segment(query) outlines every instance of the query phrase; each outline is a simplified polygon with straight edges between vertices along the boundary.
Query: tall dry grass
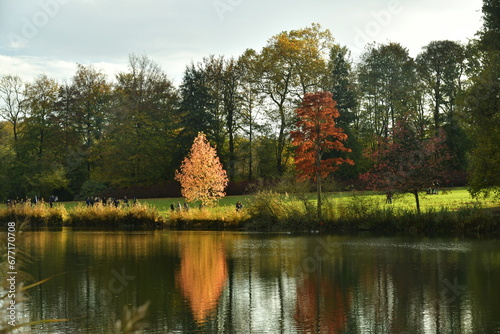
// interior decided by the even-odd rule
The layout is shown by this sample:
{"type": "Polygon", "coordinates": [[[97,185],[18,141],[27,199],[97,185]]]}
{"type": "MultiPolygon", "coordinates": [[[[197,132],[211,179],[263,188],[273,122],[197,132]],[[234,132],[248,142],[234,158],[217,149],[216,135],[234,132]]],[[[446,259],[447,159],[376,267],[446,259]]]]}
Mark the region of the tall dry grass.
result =
{"type": "Polygon", "coordinates": [[[141,203],[128,207],[117,207],[109,205],[103,205],[99,202],[90,207],[81,205],[78,206],[69,211],[66,226],[84,228],[105,228],[114,229],[118,228],[151,229],[161,227],[165,224],[165,220],[158,210],[150,205],[141,203]]]}
{"type": "Polygon", "coordinates": [[[23,223],[28,227],[62,227],[68,215],[68,213],[64,206],[60,205],[56,205],[52,209],[48,204],[40,203],[33,205],[26,203],[14,205],[8,207],[0,208],[0,222],[4,223],[9,222],[23,223]]]}
{"type": "Polygon", "coordinates": [[[183,210],[173,212],[169,215],[168,226],[173,229],[208,229],[212,230],[237,229],[243,229],[245,223],[249,218],[248,214],[245,210],[237,211],[232,207],[220,207],[216,208],[194,208],[187,211],[183,210]]]}

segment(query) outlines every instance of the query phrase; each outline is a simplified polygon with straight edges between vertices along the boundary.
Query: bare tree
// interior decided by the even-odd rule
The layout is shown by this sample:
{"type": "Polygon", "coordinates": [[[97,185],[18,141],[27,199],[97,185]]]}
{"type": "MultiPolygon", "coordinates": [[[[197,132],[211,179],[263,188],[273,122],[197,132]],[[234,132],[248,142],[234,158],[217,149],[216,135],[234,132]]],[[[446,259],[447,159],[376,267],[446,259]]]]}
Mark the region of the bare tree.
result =
{"type": "Polygon", "coordinates": [[[0,78],[0,117],[11,123],[13,127],[13,133],[14,141],[17,142],[19,134],[19,124],[23,119],[25,112],[24,93],[25,85],[21,78],[17,76],[7,75],[0,78]]]}

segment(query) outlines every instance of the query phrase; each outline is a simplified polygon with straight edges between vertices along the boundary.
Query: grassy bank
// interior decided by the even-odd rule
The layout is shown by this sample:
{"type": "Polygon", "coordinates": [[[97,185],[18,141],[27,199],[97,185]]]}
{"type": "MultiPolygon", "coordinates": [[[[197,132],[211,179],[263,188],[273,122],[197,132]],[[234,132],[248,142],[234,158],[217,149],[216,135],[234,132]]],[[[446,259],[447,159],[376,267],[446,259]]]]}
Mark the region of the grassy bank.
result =
{"type": "Polygon", "coordinates": [[[38,204],[33,206],[28,204],[17,205],[10,207],[0,208],[0,222],[5,223],[12,221],[25,225],[29,228],[43,228],[48,227],[53,228],[64,227],[106,229],[156,229],[165,227],[166,221],[164,217],[151,205],[141,203],[130,207],[120,207],[97,205],[90,207],[80,205],[74,206],[67,210],[65,205],[60,204],[56,205],[51,209],[48,204],[38,204]]]}
{"type": "Polygon", "coordinates": [[[422,214],[416,214],[412,195],[396,197],[393,204],[385,204],[385,195],[368,192],[349,192],[326,194],[322,218],[316,216],[315,194],[288,195],[269,192],[262,192],[255,195],[225,197],[217,207],[199,209],[197,203],[191,204],[188,211],[171,210],[171,204],[184,203],[182,198],[174,198],[139,200],[136,205],[115,207],[98,205],[87,207],[81,202],[58,203],[54,208],[49,208],[47,204],[39,204],[35,206],[23,205],[11,207],[0,207],[0,222],[15,221],[20,223],[25,222],[34,228],[68,226],[78,228],[111,229],[199,229],[277,231],[309,231],[344,232],[370,231],[393,234],[398,233],[432,235],[479,235],[500,236],[500,206],[498,200],[490,199],[478,201],[471,198],[466,189],[453,189],[438,195],[424,195],[421,200],[422,214]],[[238,213],[234,205],[239,201],[243,203],[244,209],[238,213]]]}
{"type": "MultiPolygon", "coordinates": [[[[430,195],[422,194],[420,200],[421,208],[423,212],[430,210],[439,210],[443,208],[453,211],[461,208],[479,205],[485,208],[500,206],[500,201],[492,198],[477,200],[472,198],[469,193],[465,188],[449,188],[436,195],[430,195]]],[[[368,192],[343,192],[329,193],[325,194],[325,198],[331,200],[335,200],[337,204],[342,205],[348,204],[353,198],[357,199],[361,198],[370,205],[378,208],[383,207],[389,207],[398,210],[403,209],[409,211],[415,211],[415,200],[412,194],[403,195],[399,195],[395,197],[392,205],[385,206],[386,196],[382,194],[367,191],[368,192]]],[[[184,198],[160,198],[158,199],[152,199],[138,200],[142,203],[146,203],[156,208],[162,214],[169,218],[171,213],[170,204],[184,203],[184,198]]],[[[236,202],[241,201],[246,209],[254,199],[255,195],[244,195],[242,196],[227,196],[220,200],[216,210],[221,210],[234,211],[236,202]]],[[[310,201],[312,205],[316,205],[316,194],[310,193],[305,194],[295,195],[281,194],[283,200],[306,199],[310,201]]],[[[78,204],[74,202],[64,204],[70,207],[78,204]]],[[[199,203],[190,204],[191,208],[197,208],[199,203]]]]}
{"type": "Polygon", "coordinates": [[[117,207],[108,205],[104,206],[99,204],[89,207],[79,205],[67,211],[68,215],[65,226],[80,228],[98,228],[103,227],[111,229],[121,229],[125,228],[136,229],[152,229],[163,228],[165,224],[165,218],[159,213],[157,209],[146,203],[139,203],[129,207],[117,207]]]}
{"type": "Polygon", "coordinates": [[[500,237],[500,208],[493,205],[495,201],[484,204],[480,202],[457,203],[453,201],[445,205],[442,199],[437,201],[441,206],[430,206],[420,214],[413,209],[406,206],[404,202],[399,205],[385,205],[380,198],[374,199],[374,195],[352,195],[348,198],[327,198],[324,204],[322,217],[317,217],[316,212],[315,202],[303,197],[289,197],[271,193],[262,193],[255,196],[248,210],[250,218],[245,228],[261,230],[297,230],[322,231],[340,233],[350,233],[362,231],[368,231],[385,234],[433,235],[464,236],[487,236],[500,237]]]}

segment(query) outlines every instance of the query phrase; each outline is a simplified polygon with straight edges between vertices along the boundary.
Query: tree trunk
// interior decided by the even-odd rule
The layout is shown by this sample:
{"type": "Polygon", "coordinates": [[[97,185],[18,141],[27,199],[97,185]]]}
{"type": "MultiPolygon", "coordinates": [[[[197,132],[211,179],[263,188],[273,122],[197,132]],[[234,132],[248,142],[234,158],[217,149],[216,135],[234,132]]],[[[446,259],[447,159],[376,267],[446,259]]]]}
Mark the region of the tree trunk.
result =
{"type": "Polygon", "coordinates": [[[38,150],[38,155],[40,158],[43,154],[44,139],[45,135],[45,132],[42,128],[40,131],[39,145],[38,150]]]}
{"type": "Polygon", "coordinates": [[[229,166],[228,175],[230,180],[233,181],[235,178],[235,159],[236,161],[235,155],[234,134],[233,128],[231,125],[229,133],[229,166]]]}
{"type": "Polygon", "coordinates": [[[17,127],[18,129],[17,122],[18,121],[14,121],[12,122],[11,122],[13,126],[13,133],[14,139],[14,143],[17,143],[18,139],[18,134],[17,127]]]}
{"type": "Polygon", "coordinates": [[[440,73],[437,73],[436,85],[435,92],[435,104],[433,113],[433,117],[436,136],[440,125],[439,119],[441,99],[441,87],[440,73]]]}
{"type": "MultiPolygon", "coordinates": [[[[322,190],[321,188],[322,184],[320,168],[321,166],[321,154],[317,150],[316,155],[316,174],[317,194],[317,211],[318,219],[322,220],[322,207],[321,194],[322,190]]],[[[319,132],[319,128],[318,126],[318,130],[319,132]]]]}
{"type": "Polygon", "coordinates": [[[278,138],[277,148],[276,155],[277,169],[280,176],[282,176],[283,175],[285,170],[283,160],[283,153],[285,145],[285,133],[286,121],[284,107],[280,105],[280,128],[278,138]]]}
{"type": "Polygon", "coordinates": [[[418,190],[415,190],[413,193],[415,197],[416,203],[417,213],[419,214],[421,213],[420,208],[420,204],[419,199],[418,190]]]}
{"type": "Polygon", "coordinates": [[[317,179],[317,209],[318,219],[322,220],[322,205],[321,196],[322,190],[321,185],[322,187],[321,181],[321,177],[318,172],[317,179]]]}
{"type": "Polygon", "coordinates": [[[249,148],[250,146],[249,153],[249,180],[251,181],[253,178],[253,172],[252,168],[253,162],[253,151],[252,153],[253,145],[253,131],[252,122],[252,118],[250,115],[250,119],[249,138],[249,148]]]}

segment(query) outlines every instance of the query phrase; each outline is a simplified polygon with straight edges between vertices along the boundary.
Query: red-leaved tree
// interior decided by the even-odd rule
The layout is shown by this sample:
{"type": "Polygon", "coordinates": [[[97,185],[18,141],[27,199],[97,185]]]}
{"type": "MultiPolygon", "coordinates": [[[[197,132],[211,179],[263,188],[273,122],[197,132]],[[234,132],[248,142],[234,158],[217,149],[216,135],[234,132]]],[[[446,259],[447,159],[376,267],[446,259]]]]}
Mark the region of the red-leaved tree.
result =
{"type": "Polygon", "coordinates": [[[350,159],[338,157],[336,158],[324,158],[325,153],[336,151],[350,152],[351,150],[345,147],[342,141],[346,140],[347,136],[342,129],[335,126],[335,121],[340,115],[336,107],[336,103],[332,98],[332,93],[328,92],[318,92],[305,94],[300,108],[296,109],[296,113],[298,120],[296,124],[298,130],[291,132],[292,143],[295,147],[295,164],[301,179],[312,179],[316,182],[317,188],[317,207],[318,217],[322,218],[321,205],[321,193],[322,179],[332,172],[338,170],[338,165],[343,163],[354,164],[354,162],[350,159]]]}
{"type": "Polygon", "coordinates": [[[180,167],[180,172],[178,169],[175,174],[175,179],[181,183],[181,191],[182,195],[188,202],[201,201],[203,205],[211,205],[217,200],[225,196],[225,189],[228,183],[228,177],[217,155],[215,148],[211,146],[204,134],[201,131],[195,139],[188,155],[183,161],[180,167]]]}
{"type": "Polygon", "coordinates": [[[416,202],[416,209],[420,214],[419,192],[433,187],[438,183],[444,181],[448,173],[446,164],[451,157],[445,144],[445,137],[442,132],[431,138],[423,138],[422,133],[412,126],[408,119],[401,119],[394,127],[392,131],[392,138],[379,138],[377,145],[377,149],[366,155],[373,161],[373,166],[370,171],[360,176],[369,189],[387,192],[389,197],[393,193],[410,193],[414,195],[416,202]]]}

